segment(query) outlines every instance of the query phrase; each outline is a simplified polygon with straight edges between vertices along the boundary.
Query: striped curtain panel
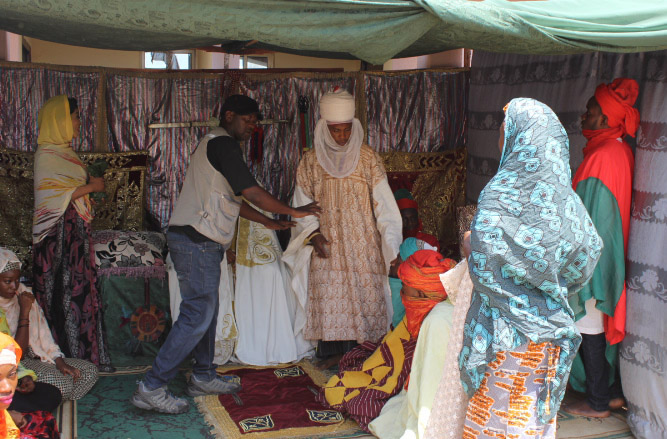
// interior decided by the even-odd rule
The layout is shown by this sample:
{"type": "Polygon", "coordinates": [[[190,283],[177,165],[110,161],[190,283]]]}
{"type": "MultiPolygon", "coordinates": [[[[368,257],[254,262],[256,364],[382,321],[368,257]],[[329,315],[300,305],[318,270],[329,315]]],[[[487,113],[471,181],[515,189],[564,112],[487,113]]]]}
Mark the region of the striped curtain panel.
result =
{"type": "Polygon", "coordinates": [[[390,152],[395,151],[416,153],[437,152],[464,147],[466,143],[467,127],[466,123],[469,79],[469,70],[445,72],[430,71],[402,73],[369,72],[364,75],[365,90],[368,144],[379,152],[390,152]]]}
{"type": "Polygon", "coordinates": [[[148,211],[155,227],[165,229],[184,179],[190,155],[196,147],[200,138],[211,129],[206,127],[153,129],[147,126],[154,123],[205,121],[212,117],[218,117],[223,100],[231,92],[226,75],[211,75],[207,78],[186,78],[163,75],[153,78],[115,74],[107,75],[107,107],[109,151],[120,152],[139,150],[149,150],[151,159],[148,180],[148,211]]]}
{"type": "Polygon", "coordinates": [[[635,437],[639,439],[652,439],[667,438],[667,249],[667,170],[667,106],[665,102],[667,94],[667,51],[647,53],[642,57],[635,57],[633,70],[639,67],[638,78],[642,92],[639,108],[642,122],[635,157],[635,169],[633,189],[633,204],[629,240],[627,278],[627,333],[620,350],[620,369],[623,386],[629,409],[628,422],[635,437]]]}
{"type": "Polygon", "coordinates": [[[105,127],[97,127],[95,123],[98,106],[97,91],[99,80],[99,74],[52,70],[37,68],[16,67],[18,68],[0,68],[0,146],[21,151],[35,151],[37,147],[38,128],[37,123],[38,111],[46,100],[56,95],[65,94],[78,100],[81,123],[80,137],[73,141],[73,148],[78,151],[93,151],[97,132],[105,127]]]}

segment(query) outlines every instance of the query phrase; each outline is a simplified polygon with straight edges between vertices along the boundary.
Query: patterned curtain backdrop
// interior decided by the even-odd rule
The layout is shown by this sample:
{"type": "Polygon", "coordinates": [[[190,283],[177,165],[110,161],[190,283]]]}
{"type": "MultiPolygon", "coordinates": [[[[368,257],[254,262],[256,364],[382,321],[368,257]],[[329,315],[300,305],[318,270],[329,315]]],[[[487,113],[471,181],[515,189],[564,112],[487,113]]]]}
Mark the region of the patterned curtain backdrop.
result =
{"type": "Polygon", "coordinates": [[[417,153],[450,150],[465,146],[469,77],[469,70],[447,72],[437,71],[424,71],[400,73],[369,72],[364,75],[368,142],[378,152],[399,151],[417,153]]]}
{"type": "Polygon", "coordinates": [[[572,168],[574,172],[583,158],[581,150],[586,143],[580,133],[579,117],[584,111],[586,103],[598,84],[620,76],[636,79],[641,87],[637,104],[642,120],[637,139],[632,215],[629,241],[627,273],[627,334],[620,348],[620,366],[624,392],[629,406],[628,422],[635,436],[644,439],[667,438],[667,328],[665,324],[667,312],[667,260],[664,249],[667,244],[667,127],[667,108],[664,103],[667,92],[667,51],[629,54],[591,54],[561,57],[526,56],[475,52],[473,62],[470,95],[470,125],[467,199],[476,202],[480,190],[497,170],[499,154],[497,146],[498,128],[503,119],[502,108],[511,98],[521,96],[536,98],[548,104],[558,114],[570,137],[572,168]]]}
{"type": "Polygon", "coordinates": [[[254,136],[244,146],[246,160],[252,173],[269,192],[285,201],[289,201],[293,193],[297,167],[304,147],[312,147],[312,133],[316,123],[319,119],[319,99],[326,92],[338,86],[354,94],[357,82],[355,73],[316,74],[303,77],[296,77],[292,74],[266,75],[251,75],[240,81],[240,93],[245,94],[258,101],[261,110],[265,119],[286,120],[287,122],[261,125],[263,136],[254,136]],[[303,125],[301,114],[303,109],[303,117],[303,125]]]}
{"type": "Polygon", "coordinates": [[[581,134],[580,117],[585,110],[585,105],[600,80],[598,76],[600,68],[600,53],[569,56],[533,56],[479,52],[475,51],[473,55],[470,86],[467,179],[467,199],[469,203],[476,203],[479,193],[497,170],[500,154],[498,147],[499,128],[504,119],[503,107],[514,97],[527,97],[536,99],[550,106],[557,114],[570,138],[570,163],[574,172],[583,159],[582,149],[586,142],[581,134]]]}
{"type": "Polygon", "coordinates": [[[323,93],[337,86],[345,88],[357,97],[357,114],[368,134],[369,144],[378,151],[432,152],[455,149],[464,145],[466,137],[466,108],[469,72],[465,70],[439,70],[401,73],[371,72],[327,73],[249,73],[242,71],[228,71],[219,73],[169,72],[134,72],[117,69],[55,66],[51,69],[39,65],[0,63],[0,146],[31,152],[36,146],[38,110],[47,98],[62,92],[79,99],[83,133],[74,145],[74,150],[103,152],[150,151],[150,167],[148,181],[148,212],[154,228],[165,229],[183,181],[191,153],[208,128],[147,128],[153,123],[204,121],[217,116],[225,96],[239,91],[257,99],[266,119],[287,121],[263,125],[243,147],[251,170],[271,193],[288,201],[292,194],[296,169],[304,147],[312,147],[312,133],[319,116],[319,100],[323,93]]]}
{"type": "Polygon", "coordinates": [[[164,76],[152,78],[117,74],[107,76],[107,115],[109,123],[109,151],[119,152],[137,150],[149,150],[151,159],[148,181],[148,211],[155,226],[163,229],[167,226],[173,206],[178,196],[191,154],[197,146],[199,139],[209,131],[209,127],[149,129],[148,124],[176,122],[205,121],[212,117],[218,117],[224,97],[231,92],[231,79],[229,75],[211,74],[204,77],[164,76]]]}
{"type": "Polygon", "coordinates": [[[667,95],[667,51],[646,53],[643,57],[631,57],[625,67],[637,71],[643,95],[639,107],[642,119],[641,130],[637,143],[632,215],[630,229],[627,278],[627,333],[620,350],[620,366],[623,388],[629,407],[628,421],[635,436],[639,439],[667,438],[667,323],[667,260],[665,248],[667,248],[667,109],[665,102],[667,95]]]}
{"type": "Polygon", "coordinates": [[[38,111],[48,98],[61,94],[66,94],[77,99],[82,123],[80,137],[74,141],[73,148],[80,151],[93,151],[95,144],[95,139],[99,129],[95,124],[98,107],[98,95],[99,73],[74,72],[23,67],[15,68],[0,67],[0,146],[23,151],[36,151],[38,130],[37,123],[38,111]]]}

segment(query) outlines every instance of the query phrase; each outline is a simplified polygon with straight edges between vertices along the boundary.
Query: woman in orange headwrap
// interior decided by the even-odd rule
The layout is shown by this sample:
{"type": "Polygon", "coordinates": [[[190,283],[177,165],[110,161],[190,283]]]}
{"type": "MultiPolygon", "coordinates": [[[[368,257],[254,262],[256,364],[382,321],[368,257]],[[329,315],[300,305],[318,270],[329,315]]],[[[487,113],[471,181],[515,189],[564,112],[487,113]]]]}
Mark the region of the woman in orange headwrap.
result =
{"type": "Polygon", "coordinates": [[[15,390],[18,383],[18,366],[22,353],[20,346],[15,342],[13,338],[3,333],[0,333],[0,410],[2,410],[2,414],[0,414],[0,439],[19,439],[20,433],[11,416],[7,410],[12,401],[15,390]]]}
{"type": "Polygon", "coordinates": [[[447,294],[440,280],[440,275],[455,266],[456,262],[451,259],[443,259],[442,255],[432,250],[420,250],[408,258],[398,269],[398,276],[403,283],[401,298],[406,310],[406,322],[408,330],[413,338],[417,338],[423,320],[433,307],[447,298],[447,294]]]}
{"type": "Polygon", "coordinates": [[[438,276],[456,265],[451,259],[445,259],[437,252],[430,250],[419,250],[402,263],[398,270],[398,275],[404,283],[403,291],[418,296],[413,299],[405,299],[405,294],[401,294],[406,308],[406,316],[396,328],[385,336],[379,344],[366,342],[349,351],[339,363],[339,373],[331,378],[320,394],[320,400],[340,411],[349,413],[351,417],[357,421],[362,429],[368,432],[368,424],[379,415],[386,402],[403,388],[411,372],[412,360],[420,327],[425,316],[437,303],[445,300],[447,295],[438,276]]]}

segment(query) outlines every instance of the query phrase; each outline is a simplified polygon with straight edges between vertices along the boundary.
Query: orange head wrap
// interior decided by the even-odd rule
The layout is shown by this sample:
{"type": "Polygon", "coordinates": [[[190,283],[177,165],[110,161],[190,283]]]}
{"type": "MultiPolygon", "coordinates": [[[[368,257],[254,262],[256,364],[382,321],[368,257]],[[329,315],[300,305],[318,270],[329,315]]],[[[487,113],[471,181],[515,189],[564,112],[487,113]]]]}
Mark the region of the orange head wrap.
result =
{"type": "Polygon", "coordinates": [[[409,297],[402,294],[402,300],[406,310],[407,326],[412,337],[417,337],[423,320],[434,306],[447,298],[447,294],[440,280],[440,275],[455,266],[456,262],[450,259],[444,259],[440,253],[432,250],[421,250],[416,252],[400,265],[398,271],[398,276],[404,284],[423,292],[427,297],[409,297]]]}
{"type": "Polygon", "coordinates": [[[595,91],[595,98],[600,106],[603,114],[607,116],[609,128],[621,127],[622,131],[622,136],[628,134],[634,138],[640,122],[640,115],[638,110],[633,107],[637,99],[639,92],[639,88],[638,84],[635,80],[626,78],[617,78],[610,84],[600,84],[595,91]]]}

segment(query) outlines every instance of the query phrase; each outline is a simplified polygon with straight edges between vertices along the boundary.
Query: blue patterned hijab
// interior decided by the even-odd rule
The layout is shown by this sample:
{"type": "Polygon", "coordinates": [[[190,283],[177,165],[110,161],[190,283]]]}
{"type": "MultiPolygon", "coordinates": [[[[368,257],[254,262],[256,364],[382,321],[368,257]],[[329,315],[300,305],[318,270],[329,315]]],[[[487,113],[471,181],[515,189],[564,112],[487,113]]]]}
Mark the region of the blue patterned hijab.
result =
{"type": "Polygon", "coordinates": [[[533,99],[517,98],[510,102],[506,110],[504,144],[499,170],[480,194],[477,212],[472,223],[470,275],[474,285],[473,297],[466,319],[463,347],[459,358],[463,387],[471,397],[479,387],[488,364],[495,359],[498,351],[511,351],[529,341],[536,343],[550,342],[561,349],[554,376],[540,393],[537,413],[544,423],[555,416],[564,393],[572,362],[581,341],[567,297],[576,293],[591,278],[602,248],[602,242],[582,202],[571,186],[568,137],[558,118],[549,107],[533,99]]]}

